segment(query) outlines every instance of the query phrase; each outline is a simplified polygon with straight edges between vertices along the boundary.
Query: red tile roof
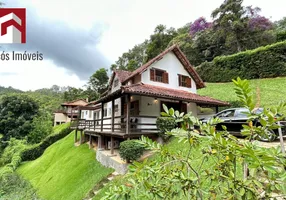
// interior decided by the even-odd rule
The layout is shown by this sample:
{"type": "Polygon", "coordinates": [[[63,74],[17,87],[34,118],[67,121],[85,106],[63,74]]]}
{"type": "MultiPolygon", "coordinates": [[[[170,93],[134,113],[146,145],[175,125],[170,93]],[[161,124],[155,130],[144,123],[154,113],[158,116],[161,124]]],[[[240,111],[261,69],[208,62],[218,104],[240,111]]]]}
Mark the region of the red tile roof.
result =
{"type": "Polygon", "coordinates": [[[117,75],[119,80],[121,83],[125,81],[130,75],[131,77],[132,72],[123,70],[115,70],[115,74],[117,75]]]}
{"type": "Polygon", "coordinates": [[[84,106],[88,104],[87,101],[86,101],[82,99],[77,99],[79,100],[75,100],[70,102],[66,102],[61,104],[63,106],[84,106]]]}
{"type": "Polygon", "coordinates": [[[191,65],[190,63],[184,54],[177,45],[174,45],[164,51],[160,54],[143,65],[134,71],[133,71],[129,77],[124,80],[124,82],[129,80],[135,76],[136,75],[141,73],[145,70],[151,65],[162,58],[163,58],[163,56],[172,51],[177,57],[182,64],[194,80],[196,84],[198,89],[206,87],[203,81],[195,70],[191,65]]]}
{"type": "Polygon", "coordinates": [[[149,96],[160,98],[164,98],[184,101],[197,103],[214,105],[227,106],[229,105],[229,103],[211,98],[209,97],[203,96],[186,91],[182,90],[173,89],[145,84],[139,83],[141,84],[135,84],[127,86],[122,86],[123,93],[136,94],[140,95],[149,96]]]}

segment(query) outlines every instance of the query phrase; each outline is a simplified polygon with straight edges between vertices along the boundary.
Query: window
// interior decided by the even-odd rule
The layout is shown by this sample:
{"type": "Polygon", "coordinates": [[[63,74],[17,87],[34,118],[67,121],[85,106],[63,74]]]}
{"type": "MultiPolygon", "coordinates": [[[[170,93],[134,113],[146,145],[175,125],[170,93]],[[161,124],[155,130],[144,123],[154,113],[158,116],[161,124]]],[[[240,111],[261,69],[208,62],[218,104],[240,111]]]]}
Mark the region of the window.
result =
{"type": "Polygon", "coordinates": [[[153,81],[165,83],[169,83],[168,74],[166,71],[158,69],[153,68],[151,69],[150,70],[150,80],[153,81]]]}
{"type": "Polygon", "coordinates": [[[186,87],[192,88],[191,87],[191,78],[190,77],[178,74],[179,86],[186,87]]]}
{"type": "Polygon", "coordinates": [[[233,117],[234,115],[235,110],[228,110],[223,112],[218,115],[217,116],[217,117],[222,118],[229,117],[233,117]]]}
{"type": "Polygon", "coordinates": [[[89,111],[89,118],[92,118],[92,111],[89,111]]]}
{"type": "Polygon", "coordinates": [[[104,108],[104,115],[102,116],[107,117],[107,108],[104,108]]]}
{"type": "Polygon", "coordinates": [[[119,84],[119,80],[117,79],[115,80],[114,81],[114,85],[112,86],[117,87],[119,84]]]}
{"type": "Polygon", "coordinates": [[[119,110],[118,104],[116,104],[114,108],[114,112],[118,112],[119,110]]]}

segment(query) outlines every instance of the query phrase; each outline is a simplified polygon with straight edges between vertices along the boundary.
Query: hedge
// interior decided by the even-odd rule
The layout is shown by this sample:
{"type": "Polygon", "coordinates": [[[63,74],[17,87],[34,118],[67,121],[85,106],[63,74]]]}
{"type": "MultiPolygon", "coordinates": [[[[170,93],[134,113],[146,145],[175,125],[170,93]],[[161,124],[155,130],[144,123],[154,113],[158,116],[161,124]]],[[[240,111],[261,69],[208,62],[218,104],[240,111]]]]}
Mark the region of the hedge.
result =
{"type": "Polygon", "coordinates": [[[286,41],[283,41],[270,45],[251,50],[246,51],[231,55],[227,56],[221,56],[217,57],[211,62],[206,62],[202,64],[196,68],[202,79],[207,82],[229,82],[233,79],[238,77],[246,79],[272,78],[282,76],[286,76],[286,41]]]}
{"type": "Polygon", "coordinates": [[[27,149],[23,152],[22,153],[22,161],[25,161],[34,160],[41,156],[44,153],[45,149],[57,141],[63,138],[69,134],[72,130],[68,127],[68,128],[61,130],[58,134],[54,134],[47,137],[40,143],[33,146],[27,149]]]}
{"type": "Polygon", "coordinates": [[[20,164],[21,162],[26,161],[34,160],[38,158],[44,153],[45,149],[57,141],[63,138],[69,134],[72,130],[68,127],[66,128],[61,130],[59,133],[53,134],[45,138],[42,142],[32,146],[30,146],[21,151],[18,152],[14,154],[10,163],[1,168],[0,173],[0,177],[7,175],[15,171],[20,164]]]}

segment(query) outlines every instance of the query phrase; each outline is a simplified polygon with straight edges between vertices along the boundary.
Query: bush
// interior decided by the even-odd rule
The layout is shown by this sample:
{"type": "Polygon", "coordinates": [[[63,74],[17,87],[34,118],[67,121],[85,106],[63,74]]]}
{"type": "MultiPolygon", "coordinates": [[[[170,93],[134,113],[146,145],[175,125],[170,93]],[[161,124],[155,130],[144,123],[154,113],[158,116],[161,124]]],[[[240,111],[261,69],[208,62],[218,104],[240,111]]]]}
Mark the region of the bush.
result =
{"type": "Polygon", "coordinates": [[[14,155],[21,151],[25,149],[27,144],[25,140],[18,140],[14,138],[11,138],[9,142],[8,141],[8,146],[4,149],[3,153],[0,158],[0,166],[2,166],[12,162],[12,160],[16,160],[15,159],[15,158],[13,159],[14,155]]]}
{"type": "Polygon", "coordinates": [[[33,146],[25,150],[22,154],[22,161],[25,161],[34,160],[41,156],[47,147],[48,147],[52,144],[68,135],[72,130],[68,127],[68,128],[61,130],[58,134],[54,134],[47,137],[40,143],[33,146]]]}
{"type": "Polygon", "coordinates": [[[5,177],[0,177],[0,186],[1,184],[0,193],[0,199],[26,199],[31,199],[36,200],[41,199],[37,196],[36,191],[29,182],[20,177],[19,175],[15,173],[11,173],[5,177]]]}
{"type": "Polygon", "coordinates": [[[127,140],[125,141],[120,143],[119,153],[122,159],[126,160],[127,162],[134,161],[138,159],[142,156],[144,151],[144,147],[136,141],[139,141],[137,140],[127,140]]]}
{"type": "Polygon", "coordinates": [[[282,41],[286,40],[286,31],[283,31],[279,32],[276,34],[277,38],[277,41],[282,41]]]}
{"type": "Polygon", "coordinates": [[[282,76],[286,76],[286,56],[285,58],[286,50],[286,41],[280,42],[270,45],[251,50],[246,51],[235,54],[228,56],[221,56],[217,57],[211,62],[206,62],[201,64],[201,66],[197,67],[197,71],[200,75],[203,80],[207,82],[229,82],[233,79],[240,77],[246,79],[272,78],[282,76]]]}
{"type": "Polygon", "coordinates": [[[166,134],[166,132],[168,132],[175,128],[177,125],[176,120],[175,122],[175,118],[171,117],[158,117],[156,121],[157,128],[159,129],[159,135],[165,139],[168,138],[166,134]]]}

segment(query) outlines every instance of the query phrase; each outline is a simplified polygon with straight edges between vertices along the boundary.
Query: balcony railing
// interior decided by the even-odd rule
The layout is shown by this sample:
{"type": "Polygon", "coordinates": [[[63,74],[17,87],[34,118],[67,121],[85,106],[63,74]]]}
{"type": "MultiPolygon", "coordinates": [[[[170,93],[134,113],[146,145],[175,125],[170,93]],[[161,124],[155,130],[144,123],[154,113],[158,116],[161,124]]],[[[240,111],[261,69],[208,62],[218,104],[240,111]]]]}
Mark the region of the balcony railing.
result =
{"type": "Polygon", "coordinates": [[[108,132],[116,133],[116,132],[129,134],[130,133],[147,133],[145,132],[152,133],[158,133],[158,129],[156,125],[156,116],[131,116],[130,119],[129,124],[126,120],[126,116],[116,116],[112,119],[111,117],[102,119],[91,120],[87,120],[83,119],[73,120],[71,124],[71,128],[91,131],[108,132]]]}

